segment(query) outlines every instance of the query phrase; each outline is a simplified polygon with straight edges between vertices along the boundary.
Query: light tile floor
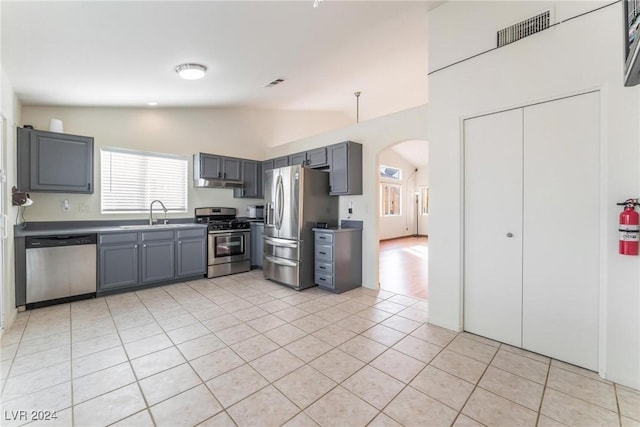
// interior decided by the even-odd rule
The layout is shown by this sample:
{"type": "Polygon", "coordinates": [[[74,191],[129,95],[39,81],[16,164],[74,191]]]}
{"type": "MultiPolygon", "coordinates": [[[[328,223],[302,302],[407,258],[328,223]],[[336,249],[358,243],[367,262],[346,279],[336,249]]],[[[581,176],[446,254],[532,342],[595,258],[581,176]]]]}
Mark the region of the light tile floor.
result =
{"type": "Polygon", "coordinates": [[[201,280],[23,312],[2,339],[0,364],[2,395],[1,426],[21,425],[54,411],[58,419],[32,422],[43,426],[316,426],[492,426],[640,426],[640,393],[599,378],[595,373],[467,333],[456,333],[426,324],[427,302],[384,291],[377,292],[361,288],[337,296],[315,288],[297,292],[262,279],[260,270],[211,280],[201,280]]]}

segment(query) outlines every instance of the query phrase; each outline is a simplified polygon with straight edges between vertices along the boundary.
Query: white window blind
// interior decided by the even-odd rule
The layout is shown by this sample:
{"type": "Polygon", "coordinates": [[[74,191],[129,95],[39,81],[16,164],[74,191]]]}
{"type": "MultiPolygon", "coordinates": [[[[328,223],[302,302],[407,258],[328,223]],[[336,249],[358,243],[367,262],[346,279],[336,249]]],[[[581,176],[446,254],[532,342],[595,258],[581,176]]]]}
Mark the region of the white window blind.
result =
{"type": "Polygon", "coordinates": [[[156,199],[162,201],[170,212],[187,212],[187,175],[188,161],[186,157],[155,153],[140,152],[107,147],[103,147],[101,151],[101,209],[103,213],[148,212],[150,203],[156,199]]]}

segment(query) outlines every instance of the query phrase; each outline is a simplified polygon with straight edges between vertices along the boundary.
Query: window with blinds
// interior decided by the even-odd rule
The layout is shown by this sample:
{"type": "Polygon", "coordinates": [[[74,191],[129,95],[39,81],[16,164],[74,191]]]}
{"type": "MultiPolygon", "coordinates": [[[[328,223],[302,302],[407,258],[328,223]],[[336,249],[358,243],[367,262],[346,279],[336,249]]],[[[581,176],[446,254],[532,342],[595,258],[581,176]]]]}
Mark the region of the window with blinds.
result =
{"type": "Polygon", "coordinates": [[[170,212],[187,212],[187,177],[188,161],[186,157],[157,153],[151,153],[104,147],[101,151],[101,213],[123,213],[148,212],[150,204],[153,200],[161,200],[170,212]]]}

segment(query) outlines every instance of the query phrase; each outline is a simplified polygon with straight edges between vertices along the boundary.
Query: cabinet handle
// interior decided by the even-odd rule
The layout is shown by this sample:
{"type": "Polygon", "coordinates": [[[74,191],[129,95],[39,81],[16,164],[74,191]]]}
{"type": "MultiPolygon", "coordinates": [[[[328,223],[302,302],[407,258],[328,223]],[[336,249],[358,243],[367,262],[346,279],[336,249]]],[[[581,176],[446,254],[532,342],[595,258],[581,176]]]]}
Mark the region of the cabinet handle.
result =
{"type": "Polygon", "coordinates": [[[326,270],[326,267],[322,266],[319,266],[319,270],[320,269],[326,270]]]}
{"type": "Polygon", "coordinates": [[[87,187],[89,192],[91,189],[91,183],[88,183],[87,187]]]}
{"type": "Polygon", "coordinates": [[[319,254],[326,255],[326,252],[324,252],[320,251],[319,254]]]}
{"type": "Polygon", "coordinates": [[[322,281],[326,281],[326,279],[322,277],[320,277],[318,278],[322,281]]]}
{"type": "Polygon", "coordinates": [[[145,244],[144,243],[143,248],[146,248],[148,246],[145,244]]]}
{"type": "Polygon", "coordinates": [[[319,236],[319,239],[326,240],[326,237],[324,236],[319,236]]]}
{"type": "Polygon", "coordinates": [[[223,174],[224,179],[225,177],[226,179],[226,175],[227,175],[225,171],[223,174]]]}

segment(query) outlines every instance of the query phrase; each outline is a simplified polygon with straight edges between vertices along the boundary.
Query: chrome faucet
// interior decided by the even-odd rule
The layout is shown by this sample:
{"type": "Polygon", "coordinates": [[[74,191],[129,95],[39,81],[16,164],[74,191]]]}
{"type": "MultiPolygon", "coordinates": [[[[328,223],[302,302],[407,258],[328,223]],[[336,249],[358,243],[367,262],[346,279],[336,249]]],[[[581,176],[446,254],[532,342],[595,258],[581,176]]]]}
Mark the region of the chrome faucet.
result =
{"type": "Polygon", "coordinates": [[[164,219],[163,223],[166,224],[168,223],[167,216],[167,209],[161,200],[153,200],[150,205],[150,210],[149,225],[153,225],[153,224],[158,222],[158,219],[154,220],[153,217],[153,207],[154,203],[158,202],[161,205],[164,212],[164,219]]]}

